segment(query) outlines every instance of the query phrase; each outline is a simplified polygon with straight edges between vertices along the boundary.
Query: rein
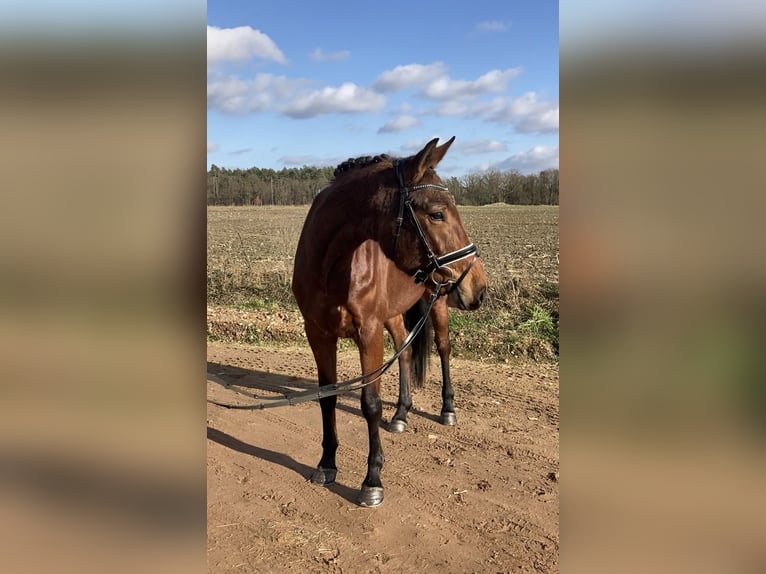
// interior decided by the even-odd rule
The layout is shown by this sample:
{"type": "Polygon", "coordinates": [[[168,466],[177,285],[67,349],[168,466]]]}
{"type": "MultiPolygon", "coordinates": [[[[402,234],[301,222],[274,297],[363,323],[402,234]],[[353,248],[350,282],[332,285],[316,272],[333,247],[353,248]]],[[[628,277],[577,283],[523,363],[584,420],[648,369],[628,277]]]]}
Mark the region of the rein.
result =
{"type": "Polygon", "coordinates": [[[401,347],[395,352],[393,356],[379,367],[369,373],[338,383],[322,386],[317,389],[284,394],[283,398],[273,397],[261,397],[243,390],[235,389],[228,385],[225,386],[237,394],[263,401],[256,404],[241,405],[224,403],[207,398],[207,402],[224,408],[244,410],[258,410],[286,406],[293,406],[300,403],[317,400],[361,389],[379,380],[414,340],[426,324],[431,310],[438,297],[443,284],[438,284],[437,288],[432,292],[428,302],[428,307],[418,322],[404,340],[401,347]],[[375,375],[372,379],[362,382],[362,380],[375,375]]]}

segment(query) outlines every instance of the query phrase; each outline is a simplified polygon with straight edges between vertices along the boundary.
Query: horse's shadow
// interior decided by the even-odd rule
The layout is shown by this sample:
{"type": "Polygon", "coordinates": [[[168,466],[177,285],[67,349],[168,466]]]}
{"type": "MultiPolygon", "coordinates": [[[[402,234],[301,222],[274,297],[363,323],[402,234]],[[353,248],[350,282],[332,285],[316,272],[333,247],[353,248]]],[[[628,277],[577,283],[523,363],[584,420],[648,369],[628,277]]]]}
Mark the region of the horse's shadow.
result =
{"type": "MultiPolygon", "coordinates": [[[[316,388],[317,382],[297,377],[278,373],[254,370],[213,362],[207,362],[208,380],[226,389],[233,390],[232,387],[245,390],[253,394],[256,398],[248,399],[254,402],[272,397],[274,393],[283,394],[316,388]]],[[[307,480],[311,477],[315,469],[294,459],[289,455],[249,444],[220,430],[207,426],[207,438],[221,445],[231,449],[292,470],[307,480]]],[[[359,491],[337,482],[326,486],[327,489],[351,503],[355,503],[359,491]]],[[[338,402],[337,409],[362,417],[361,409],[338,402]]],[[[355,391],[344,395],[360,399],[360,391],[355,391]]]]}
{"type": "MultiPolygon", "coordinates": [[[[274,397],[273,392],[282,395],[294,392],[317,389],[317,381],[283,374],[247,369],[208,361],[207,366],[208,378],[212,382],[216,383],[227,389],[234,386],[244,389],[256,396],[251,400],[256,403],[259,399],[266,400],[274,397]],[[259,396],[257,391],[264,391],[272,394],[259,396]]],[[[336,406],[337,409],[363,418],[362,410],[339,401],[336,406]]],[[[428,419],[437,422],[439,417],[413,407],[409,414],[428,419]]],[[[342,394],[345,397],[361,401],[361,391],[357,390],[342,394]]],[[[396,408],[396,402],[383,400],[383,405],[392,408],[396,408]]],[[[388,422],[381,422],[381,428],[388,430],[388,422]]]]}
{"type": "MultiPolygon", "coordinates": [[[[282,466],[297,473],[308,481],[315,469],[299,462],[288,455],[246,443],[222,431],[208,426],[207,431],[207,438],[223,446],[268,462],[282,466]]],[[[337,482],[326,486],[327,489],[351,503],[355,503],[358,491],[337,482]]]]}
{"type": "Polygon", "coordinates": [[[214,375],[208,379],[226,388],[232,385],[239,387],[270,392],[285,393],[316,388],[316,382],[298,377],[276,373],[254,370],[208,361],[207,366],[207,375],[214,375]]]}

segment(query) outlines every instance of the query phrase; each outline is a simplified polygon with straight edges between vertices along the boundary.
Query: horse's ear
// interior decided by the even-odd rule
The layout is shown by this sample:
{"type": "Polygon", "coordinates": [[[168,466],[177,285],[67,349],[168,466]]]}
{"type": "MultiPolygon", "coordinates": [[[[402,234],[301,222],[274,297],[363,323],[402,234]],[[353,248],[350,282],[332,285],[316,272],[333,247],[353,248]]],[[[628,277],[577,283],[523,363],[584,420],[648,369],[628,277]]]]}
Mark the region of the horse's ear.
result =
{"type": "Polygon", "coordinates": [[[431,164],[429,167],[435,168],[438,164],[443,158],[454,141],[455,139],[455,135],[444,144],[436,147],[433,151],[431,155],[431,164]]]}
{"type": "Polygon", "coordinates": [[[412,165],[413,172],[408,179],[412,182],[416,182],[420,180],[427,169],[436,167],[442,159],[453,142],[455,138],[454,136],[444,144],[440,146],[436,145],[439,140],[436,138],[427,143],[425,147],[412,158],[412,165]]]}

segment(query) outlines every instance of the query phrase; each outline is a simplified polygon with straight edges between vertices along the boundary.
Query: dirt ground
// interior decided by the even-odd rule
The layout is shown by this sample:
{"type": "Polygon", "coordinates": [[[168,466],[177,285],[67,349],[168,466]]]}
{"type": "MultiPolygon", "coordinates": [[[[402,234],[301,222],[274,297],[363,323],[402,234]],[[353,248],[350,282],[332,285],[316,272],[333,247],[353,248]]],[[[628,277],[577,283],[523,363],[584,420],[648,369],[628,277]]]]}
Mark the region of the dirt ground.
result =
{"type": "MultiPolygon", "coordinates": [[[[386,460],[383,471],[385,501],[375,509],[360,508],[353,502],[366,472],[367,444],[366,425],[359,408],[359,391],[341,397],[338,404],[339,470],[335,485],[319,487],[308,480],[321,455],[321,415],[317,402],[261,411],[232,410],[208,404],[207,490],[208,494],[208,572],[372,572],[381,573],[558,572],[559,536],[559,378],[556,364],[491,364],[455,359],[451,363],[456,396],[457,427],[444,427],[436,421],[441,407],[438,358],[434,355],[426,388],[414,392],[408,429],[402,435],[381,431],[386,460]]],[[[315,388],[315,365],[308,347],[270,347],[212,342],[208,344],[208,398],[226,402],[248,402],[222,385],[229,383],[267,397],[275,389],[315,388]]],[[[395,368],[383,379],[384,422],[392,416],[397,394],[395,368]]],[[[338,377],[349,378],[359,374],[358,354],[350,349],[339,351],[338,377]]]]}

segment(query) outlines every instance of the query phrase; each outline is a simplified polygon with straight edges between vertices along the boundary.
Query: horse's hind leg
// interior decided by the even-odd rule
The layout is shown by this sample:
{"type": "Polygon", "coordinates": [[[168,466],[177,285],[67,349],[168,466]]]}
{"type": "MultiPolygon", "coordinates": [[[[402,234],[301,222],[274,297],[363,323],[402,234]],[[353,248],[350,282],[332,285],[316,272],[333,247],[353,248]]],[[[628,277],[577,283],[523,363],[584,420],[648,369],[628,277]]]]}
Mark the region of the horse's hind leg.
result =
{"type": "MultiPolygon", "coordinates": [[[[399,393],[396,411],[389,424],[389,432],[398,433],[404,432],[407,426],[406,418],[412,404],[408,381],[408,375],[411,370],[412,352],[411,348],[407,348],[400,356],[398,361],[399,371],[399,393]]],[[[402,316],[400,315],[386,321],[385,326],[392,338],[396,349],[400,349],[406,336],[406,331],[402,316]]]]}
{"type": "MultiPolygon", "coordinates": [[[[337,473],[337,468],[335,459],[338,443],[336,424],[336,409],[337,395],[319,399],[323,424],[322,456],[317,468],[312,477],[312,482],[324,485],[334,483],[337,473]]],[[[317,365],[319,386],[331,385],[337,382],[337,338],[329,336],[311,328],[310,322],[306,321],[306,333],[317,365]]]]}
{"type": "MultiPolygon", "coordinates": [[[[382,403],[379,392],[381,382],[377,380],[362,389],[361,408],[368,425],[369,443],[368,468],[367,474],[363,482],[357,501],[360,506],[371,507],[379,505],[383,500],[383,487],[380,476],[384,460],[379,431],[379,427],[382,414],[382,403]]],[[[380,323],[376,325],[367,325],[360,329],[356,340],[360,353],[362,372],[376,376],[383,362],[383,327],[380,323]]]]}
{"type": "Polygon", "coordinates": [[[442,398],[443,404],[439,420],[442,425],[455,425],[457,421],[453,402],[454,396],[454,392],[450,374],[449,360],[451,351],[451,345],[449,336],[448,313],[448,308],[446,304],[446,300],[440,299],[433,307],[431,313],[431,320],[434,327],[434,338],[441,363],[442,377],[442,398]]]}

